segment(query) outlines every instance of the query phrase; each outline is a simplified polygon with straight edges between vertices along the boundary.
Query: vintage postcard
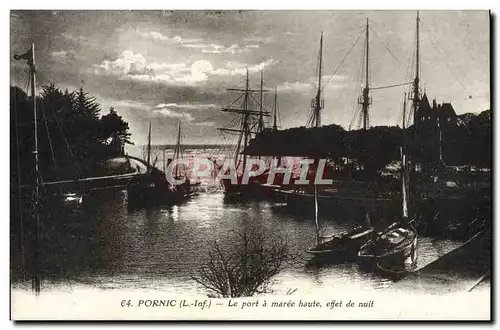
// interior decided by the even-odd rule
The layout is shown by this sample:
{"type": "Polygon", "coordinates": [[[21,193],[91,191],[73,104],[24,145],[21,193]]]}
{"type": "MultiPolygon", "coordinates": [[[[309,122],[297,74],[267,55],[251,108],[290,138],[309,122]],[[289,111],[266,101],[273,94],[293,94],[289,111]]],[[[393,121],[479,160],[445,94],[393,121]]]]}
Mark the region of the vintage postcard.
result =
{"type": "Polygon", "coordinates": [[[192,10],[11,10],[10,15],[10,245],[11,319],[19,320],[491,320],[492,133],[490,71],[490,12],[485,10],[192,10]]]}

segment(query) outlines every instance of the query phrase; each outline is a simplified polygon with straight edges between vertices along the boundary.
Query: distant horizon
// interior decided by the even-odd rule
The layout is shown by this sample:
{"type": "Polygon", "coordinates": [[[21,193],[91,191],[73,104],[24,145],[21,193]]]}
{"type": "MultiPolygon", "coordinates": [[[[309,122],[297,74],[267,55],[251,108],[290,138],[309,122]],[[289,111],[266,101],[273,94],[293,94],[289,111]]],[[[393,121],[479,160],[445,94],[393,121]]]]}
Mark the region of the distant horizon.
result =
{"type": "MultiPolygon", "coordinates": [[[[206,143],[188,142],[183,142],[182,145],[185,146],[212,146],[216,147],[225,146],[236,146],[238,143],[218,143],[210,142],[206,143]]],[[[457,113],[457,117],[464,116],[462,115],[469,114],[478,115],[485,111],[491,111],[491,109],[484,109],[476,112],[469,112],[458,114],[457,113]]],[[[156,146],[175,147],[177,143],[153,143],[152,141],[151,145],[156,146]]],[[[397,127],[401,128],[401,125],[374,125],[369,128],[382,127],[397,127]]],[[[335,125],[341,126],[345,131],[350,131],[338,124],[332,123],[331,124],[327,124],[320,126],[323,127],[335,125]]],[[[135,143],[130,146],[147,146],[147,143],[135,143]]],[[[303,124],[302,126],[290,127],[279,130],[280,131],[296,128],[305,127],[303,124]]],[[[131,138],[133,141],[133,136],[131,138]]]]}

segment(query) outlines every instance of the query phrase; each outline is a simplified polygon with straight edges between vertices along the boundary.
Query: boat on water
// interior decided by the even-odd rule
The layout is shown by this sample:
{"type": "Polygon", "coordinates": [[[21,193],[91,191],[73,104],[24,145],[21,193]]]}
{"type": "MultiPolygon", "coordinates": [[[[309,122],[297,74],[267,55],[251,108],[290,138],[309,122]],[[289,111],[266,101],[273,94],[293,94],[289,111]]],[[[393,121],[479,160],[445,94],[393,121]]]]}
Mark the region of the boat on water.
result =
{"type": "MultiPolygon", "coordinates": [[[[176,162],[175,166],[172,172],[173,178],[176,182],[183,182],[176,185],[171,184],[170,194],[170,198],[181,200],[188,198],[195,195],[199,193],[201,184],[199,177],[195,182],[191,179],[187,172],[188,164],[182,164],[179,162],[183,159],[182,144],[181,122],[179,120],[177,139],[176,148],[175,146],[174,155],[172,161],[176,162]],[[185,165],[182,168],[181,165],[185,165]]],[[[167,174],[167,170],[165,167],[163,173],[167,174]]]]}
{"type": "MultiPolygon", "coordinates": [[[[334,183],[318,185],[318,202],[323,206],[322,210],[333,208],[340,205],[358,207],[370,206],[376,204],[384,207],[390,204],[394,204],[394,197],[384,179],[380,178],[375,180],[369,175],[370,171],[360,165],[356,165],[350,154],[345,164],[341,164],[339,160],[328,159],[329,155],[321,155],[324,160],[328,160],[321,169],[318,162],[311,163],[306,177],[310,181],[317,177],[324,179],[330,179],[334,183]]],[[[394,87],[398,85],[375,87],[370,86],[369,47],[369,22],[367,18],[366,26],[362,33],[366,33],[362,70],[364,74],[364,86],[357,101],[360,109],[356,111],[353,119],[362,123],[362,130],[360,134],[361,142],[365,151],[368,144],[364,137],[369,127],[369,108],[372,102],[371,92],[378,89],[394,87]]],[[[313,202],[313,185],[295,185],[293,177],[291,183],[287,185],[274,184],[272,188],[279,199],[286,201],[287,205],[293,208],[297,205],[309,204],[313,202]]],[[[324,108],[323,90],[326,85],[322,80],[322,72],[323,34],[321,33],[319,48],[318,77],[316,94],[310,104],[310,114],[306,127],[317,129],[322,127],[321,115],[324,108]]],[[[306,158],[312,155],[301,155],[306,158]]],[[[359,40],[360,34],[354,44],[359,40]]],[[[320,154],[313,157],[318,158],[320,154]]]]}
{"type": "MultiPolygon", "coordinates": [[[[386,270],[395,274],[399,272],[400,266],[405,264],[409,260],[414,263],[416,256],[416,250],[418,234],[417,230],[414,225],[415,219],[410,220],[408,212],[408,200],[409,174],[406,153],[406,143],[405,134],[403,134],[403,143],[400,149],[401,153],[401,174],[402,196],[402,215],[399,221],[394,222],[386,228],[375,235],[373,239],[361,246],[358,253],[358,259],[362,262],[375,262],[379,270],[386,270]]],[[[403,107],[403,132],[405,131],[406,109],[406,92],[403,107]]]]}
{"type": "Polygon", "coordinates": [[[311,246],[306,252],[318,259],[330,259],[330,260],[339,258],[348,259],[355,256],[361,246],[371,239],[374,229],[370,222],[368,214],[366,214],[367,225],[363,226],[358,226],[349,232],[331,237],[322,237],[320,234],[318,215],[318,197],[316,185],[314,185],[314,215],[316,234],[316,241],[315,245],[311,246]]]}
{"type": "Polygon", "coordinates": [[[390,229],[381,233],[377,233],[376,238],[361,246],[357,257],[363,261],[375,261],[381,264],[391,264],[404,262],[415,254],[418,235],[417,230],[411,225],[406,225],[396,222],[389,227],[390,229]]]}
{"type": "Polygon", "coordinates": [[[339,257],[350,258],[356,255],[360,247],[370,239],[374,231],[373,227],[362,226],[358,226],[346,233],[342,233],[341,235],[331,237],[311,247],[307,251],[307,253],[320,258],[328,258],[339,257]]]}
{"type": "Polygon", "coordinates": [[[251,89],[250,86],[248,70],[247,69],[244,89],[231,88],[227,90],[237,92],[241,94],[232,104],[236,103],[239,99],[243,101],[240,107],[235,107],[229,106],[221,109],[222,111],[238,115],[239,124],[236,128],[230,127],[218,128],[224,134],[236,134],[238,138],[235,151],[232,155],[233,159],[228,160],[232,163],[233,168],[223,166],[218,170],[224,170],[226,175],[231,174],[230,171],[235,170],[235,180],[227,178],[221,179],[221,183],[223,187],[226,196],[237,196],[251,198],[262,197],[262,191],[261,186],[267,181],[267,171],[260,174],[253,174],[258,172],[255,165],[248,166],[249,162],[248,156],[245,152],[251,138],[264,131],[264,117],[268,117],[271,115],[263,108],[263,92],[267,92],[263,89],[263,75],[261,71],[261,80],[260,89],[251,89]],[[251,102],[255,100],[253,93],[260,93],[260,101],[258,102],[258,109],[252,109],[251,102]],[[245,172],[248,172],[246,179],[245,172]]]}
{"type": "MultiPolygon", "coordinates": [[[[127,188],[129,206],[134,207],[139,207],[157,205],[170,205],[180,203],[197,194],[199,190],[200,182],[192,182],[185,172],[182,173],[179,166],[173,166],[173,170],[169,165],[172,160],[169,160],[168,164],[165,163],[165,157],[164,155],[163,172],[155,167],[157,159],[151,164],[151,124],[150,122],[148,138],[147,153],[146,159],[147,169],[146,174],[140,176],[136,179],[131,180],[127,188]],[[173,184],[175,179],[180,184],[173,184]],[[167,174],[167,170],[172,172],[167,174]]],[[[181,125],[179,124],[176,147],[174,153],[174,159],[178,165],[182,157],[181,140],[181,125]]]]}

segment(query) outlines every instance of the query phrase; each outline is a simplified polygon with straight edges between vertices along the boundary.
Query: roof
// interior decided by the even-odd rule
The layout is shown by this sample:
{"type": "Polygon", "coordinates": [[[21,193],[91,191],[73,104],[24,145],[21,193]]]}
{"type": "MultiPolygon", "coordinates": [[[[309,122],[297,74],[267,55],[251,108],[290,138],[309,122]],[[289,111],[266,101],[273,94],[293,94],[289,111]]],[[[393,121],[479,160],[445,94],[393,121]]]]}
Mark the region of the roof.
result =
{"type": "Polygon", "coordinates": [[[433,106],[430,105],[429,100],[426,94],[424,93],[420,102],[418,110],[419,115],[426,117],[427,116],[434,116],[438,115],[439,116],[456,117],[455,111],[451,103],[443,103],[438,106],[434,98],[433,102],[433,106]]]}
{"type": "Polygon", "coordinates": [[[443,103],[443,104],[439,106],[439,109],[440,113],[446,115],[454,117],[456,116],[456,114],[452,105],[450,104],[452,103],[443,103]]]}
{"type": "Polygon", "coordinates": [[[429,101],[426,94],[424,93],[422,98],[420,102],[420,107],[425,107],[430,109],[431,108],[430,105],[429,101]]]}

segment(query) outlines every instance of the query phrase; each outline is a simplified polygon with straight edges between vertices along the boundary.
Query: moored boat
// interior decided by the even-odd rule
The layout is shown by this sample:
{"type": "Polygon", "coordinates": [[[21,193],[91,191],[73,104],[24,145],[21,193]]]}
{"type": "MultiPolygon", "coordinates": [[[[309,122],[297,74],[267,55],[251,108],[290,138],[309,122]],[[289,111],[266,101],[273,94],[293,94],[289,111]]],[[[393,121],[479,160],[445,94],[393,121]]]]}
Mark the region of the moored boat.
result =
{"type": "MultiPolygon", "coordinates": [[[[362,246],[358,253],[358,260],[362,262],[370,261],[383,266],[378,269],[387,269],[404,263],[409,259],[415,261],[418,233],[414,225],[415,219],[410,220],[408,213],[408,179],[409,177],[404,135],[401,150],[401,169],[402,201],[402,215],[399,221],[394,222],[382,231],[377,233],[373,239],[362,246]]],[[[403,105],[403,132],[405,128],[406,98],[405,92],[405,101],[403,105]]]]}
{"type": "Polygon", "coordinates": [[[357,257],[362,261],[374,261],[378,263],[385,264],[404,263],[409,258],[413,258],[415,253],[418,235],[417,231],[412,225],[406,226],[397,223],[393,223],[390,227],[390,229],[377,235],[376,239],[372,240],[361,246],[357,257]]]}
{"type": "Polygon", "coordinates": [[[168,162],[168,169],[164,166],[163,172],[156,168],[151,162],[151,123],[149,128],[146,165],[147,169],[145,174],[137,177],[130,181],[127,187],[127,199],[130,207],[134,208],[143,207],[149,207],[155,205],[173,205],[184,201],[196,194],[199,190],[200,182],[191,182],[191,180],[186,174],[181,172],[179,166],[179,161],[182,157],[181,152],[181,127],[179,122],[177,141],[173,159],[177,162],[173,169],[168,162]],[[173,180],[180,183],[174,183],[173,180]]]}
{"type": "Polygon", "coordinates": [[[332,257],[346,257],[344,258],[355,256],[361,246],[369,240],[374,230],[372,227],[362,226],[358,226],[349,232],[336,236],[335,236],[313,246],[307,250],[307,253],[321,258],[332,257]]]}

